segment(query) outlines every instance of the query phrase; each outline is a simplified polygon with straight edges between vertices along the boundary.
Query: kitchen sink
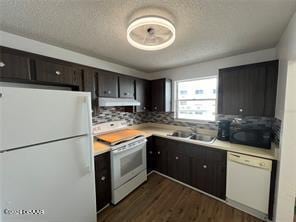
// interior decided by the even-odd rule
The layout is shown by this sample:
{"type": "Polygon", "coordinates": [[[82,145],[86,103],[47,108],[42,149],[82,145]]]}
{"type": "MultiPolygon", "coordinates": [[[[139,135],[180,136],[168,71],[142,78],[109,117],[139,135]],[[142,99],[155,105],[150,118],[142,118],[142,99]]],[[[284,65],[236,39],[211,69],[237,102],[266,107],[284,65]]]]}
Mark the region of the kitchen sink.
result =
{"type": "Polygon", "coordinates": [[[198,141],[210,144],[214,142],[216,138],[216,137],[204,134],[198,134],[188,131],[176,131],[171,134],[168,134],[168,136],[176,137],[185,139],[198,141]]]}
{"type": "Polygon", "coordinates": [[[182,138],[190,138],[193,134],[192,132],[188,131],[176,131],[171,134],[168,134],[168,136],[170,136],[182,138]]]}
{"type": "Polygon", "coordinates": [[[213,143],[215,141],[216,137],[204,134],[195,134],[191,136],[190,139],[203,142],[209,143],[213,143]]]}

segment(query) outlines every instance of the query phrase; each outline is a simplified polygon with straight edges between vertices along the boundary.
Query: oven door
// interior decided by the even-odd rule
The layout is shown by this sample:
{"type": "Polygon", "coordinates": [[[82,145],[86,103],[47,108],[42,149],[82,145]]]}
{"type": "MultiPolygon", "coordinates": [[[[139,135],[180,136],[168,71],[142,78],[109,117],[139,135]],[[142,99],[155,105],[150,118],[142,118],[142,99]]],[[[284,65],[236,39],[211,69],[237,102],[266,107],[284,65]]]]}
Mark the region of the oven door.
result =
{"type": "Polygon", "coordinates": [[[144,170],[146,170],[146,139],[138,141],[133,144],[120,147],[115,150],[111,151],[111,169],[112,185],[112,189],[116,189],[128,181],[133,178],[144,170]]]}

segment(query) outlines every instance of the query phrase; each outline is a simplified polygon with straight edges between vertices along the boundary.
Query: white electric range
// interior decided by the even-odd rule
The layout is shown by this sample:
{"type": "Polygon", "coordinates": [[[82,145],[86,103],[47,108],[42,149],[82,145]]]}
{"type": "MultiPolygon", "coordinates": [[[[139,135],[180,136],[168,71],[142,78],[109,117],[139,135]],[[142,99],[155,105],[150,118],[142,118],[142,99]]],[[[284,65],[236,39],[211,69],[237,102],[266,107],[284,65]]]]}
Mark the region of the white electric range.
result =
{"type": "Polygon", "coordinates": [[[111,146],[111,169],[112,203],[116,204],[130,193],[140,185],[147,180],[146,153],[146,144],[147,140],[140,131],[127,129],[128,125],[126,121],[114,121],[105,123],[97,124],[93,126],[93,133],[96,139],[111,146]]]}

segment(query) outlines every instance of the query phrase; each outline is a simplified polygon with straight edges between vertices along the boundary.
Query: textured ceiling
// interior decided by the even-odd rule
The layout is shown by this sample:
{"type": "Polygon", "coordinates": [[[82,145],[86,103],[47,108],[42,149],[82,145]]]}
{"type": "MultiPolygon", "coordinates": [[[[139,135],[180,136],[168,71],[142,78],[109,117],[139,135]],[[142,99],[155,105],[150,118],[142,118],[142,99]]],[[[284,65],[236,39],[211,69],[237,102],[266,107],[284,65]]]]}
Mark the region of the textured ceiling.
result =
{"type": "Polygon", "coordinates": [[[296,0],[99,0],[95,1],[81,0],[0,0],[1,28],[2,30],[43,42],[51,44],[99,58],[148,72],[156,71],[237,54],[268,48],[275,46],[296,8],[296,0]],[[176,40],[174,44],[163,50],[150,52],[138,50],[129,45],[126,38],[126,29],[129,22],[136,17],[146,15],[156,15],[166,17],[174,22],[176,29],[176,40]]]}

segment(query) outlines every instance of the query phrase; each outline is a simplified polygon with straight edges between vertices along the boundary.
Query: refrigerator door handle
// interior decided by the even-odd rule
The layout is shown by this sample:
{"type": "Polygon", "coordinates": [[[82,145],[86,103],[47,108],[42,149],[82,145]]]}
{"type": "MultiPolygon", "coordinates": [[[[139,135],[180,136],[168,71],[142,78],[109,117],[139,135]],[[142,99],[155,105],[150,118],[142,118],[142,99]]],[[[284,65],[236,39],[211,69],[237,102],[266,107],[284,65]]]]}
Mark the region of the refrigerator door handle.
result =
{"type": "Polygon", "coordinates": [[[91,110],[91,106],[90,97],[88,96],[84,96],[84,100],[83,100],[86,105],[88,116],[87,120],[89,124],[89,141],[90,147],[88,155],[89,155],[88,167],[88,171],[91,173],[95,172],[94,171],[93,160],[93,146],[92,133],[92,123],[91,110]]]}

